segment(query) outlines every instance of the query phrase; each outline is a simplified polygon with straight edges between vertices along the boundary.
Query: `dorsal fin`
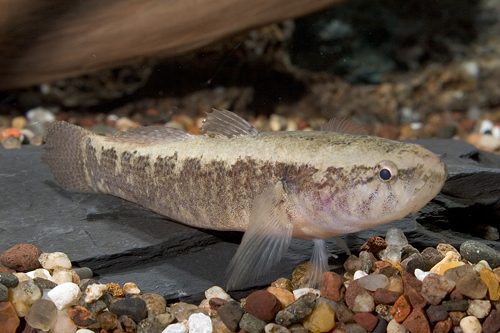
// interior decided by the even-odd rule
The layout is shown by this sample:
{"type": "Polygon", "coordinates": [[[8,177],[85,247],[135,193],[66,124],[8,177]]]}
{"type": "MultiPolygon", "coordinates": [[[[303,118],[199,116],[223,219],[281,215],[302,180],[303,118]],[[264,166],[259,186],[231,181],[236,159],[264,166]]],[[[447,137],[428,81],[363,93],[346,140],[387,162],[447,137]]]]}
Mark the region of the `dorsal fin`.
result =
{"type": "Polygon", "coordinates": [[[108,138],[108,140],[112,141],[132,143],[143,144],[151,144],[165,142],[172,142],[184,139],[193,136],[193,135],[177,129],[169,127],[155,126],[149,126],[147,127],[139,127],[126,131],[118,132],[113,136],[108,138]]]}
{"type": "Polygon", "coordinates": [[[213,112],[207,114],[207,119],[201,127],[202,134],[207,134],[211,133],[224,135],[230,138],[236,136],[242,136],[246,135],[255,136],[260,132],[245,120],[236,114],[230,111],[226,110],[219,110],[213,109],[213,112]]]}
{"type": "Polygon", "coordinates": [[[340,120],[335,118],[331,118],[327,123],[321,125],[320,131],[326,131],[335,132],[343,134],[362,135],[369,135],[368,131],[364,128],[345,118],[340,120]]]}

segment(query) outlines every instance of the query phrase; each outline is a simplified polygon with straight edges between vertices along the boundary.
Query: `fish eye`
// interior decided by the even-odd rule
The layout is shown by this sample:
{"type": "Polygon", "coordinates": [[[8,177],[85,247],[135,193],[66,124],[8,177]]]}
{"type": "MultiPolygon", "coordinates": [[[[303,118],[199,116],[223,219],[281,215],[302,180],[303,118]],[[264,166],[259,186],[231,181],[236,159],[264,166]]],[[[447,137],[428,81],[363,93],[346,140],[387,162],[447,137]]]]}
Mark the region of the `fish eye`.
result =
{"type": "Polygon", "coordinates": [[[396,166],[393,162],[389,161],[382,161],[378,163],[377,164],[374,169],[375,176],[379,178],[382,182],[389,183],[393,183],[397,178],[398,174],[398,170],[396,166]]]}

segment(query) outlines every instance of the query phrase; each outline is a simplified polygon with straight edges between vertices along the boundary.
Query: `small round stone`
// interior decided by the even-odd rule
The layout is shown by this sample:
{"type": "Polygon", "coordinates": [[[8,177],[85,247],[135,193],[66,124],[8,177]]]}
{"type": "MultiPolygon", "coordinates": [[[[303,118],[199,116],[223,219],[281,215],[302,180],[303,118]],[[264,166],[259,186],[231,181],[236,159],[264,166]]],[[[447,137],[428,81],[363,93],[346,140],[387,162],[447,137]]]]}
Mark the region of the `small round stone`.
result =
{"type": "Polygon", "coordinates": [[[388,245],[386,241],[381,237],[376,237],[372,236],[368,238],[368,240],[361,246],[361,251],[367,251],[373,254],[376,254],[385,249],[388,245]]]}
{"type": "Polygon", "coordinates": [[[325,301],[316,306],[310,315],[303,322],[303,326],[311,332],[316,333],[329,332],[335,325],[335,314],[328,304],[325,301]]]}
{"type": "Polygon", "coordinates": [[[373,297],[367,292],[362,292],[356,296],[352,310],[355,312],[372,312],[375,308],[375,303],[373,297]]]}
{"type": "Polygon", "coordinates": [[[353,255],[350,255],[343,265],[345,269],[349,274],[354,275],[355,272],[361,270],[363,266],[363,264],[362,260],[353,255]]]}
{"type": "Polygon", "coordinates": [[[279,300],[272,294],[267,291],[263,290],[259,290],[254,292],[247,297],[245,307],[244,306],[245,311],[253,315],[254,316],[263,320],[267,323],[273,321],[276,315],[281,309],[281,304],[279,300]]]}
{"type": "Polygon", "coordinates": [[[69,317],[63,315],[59,315],[61,316],[56,317],[55,323],[53,325],[51,329],[51,331],[61,333],[74,333],[78,329],[77,327],[69,317]]]}
{"type": "Polygon", "coordinates": [[[18,327],[20,323],[20,320],[16,313],[15,309],[14,308],[10,302],[0,302],[0,322],[2,325],[2,329],[6,332],[10,333],[11,332],[15,332],[18,327]]]}
{"type": "Polygon", "coordinates": [[[225,300],[229,300],[231,298],[230,295],[225,292],[221,287],[217,286],[213,286],[205,291],[205,298],[209,300],[214,297],[220,298],[225,300]]]}
{"type": "Polygon", "coordinates": [[[481,333],[482,329],[481,324],[477,318],[473,316],[468,316],[463,318],[460,322],[460,329],[461,327],[463,333],[481,333]]]}
{"type": "Polygon", "coordinates": [[[474,264],[482,260],[486,260],[492,268],[500,267],[500,253],[487,245],[475,240],[469,240],[460,245],[460,252],[463,258],[474,264]]]}
{"type": "Polygon", "coordinates": [[[166,327],[162,332],[163,333],[188,333],[188,331],[187,327],[182,324],[178,323],[174,323],[176,324],[171,324],[166,327]]]}
{"type": "Polygon", "coordinates": [[[192,312],[198,310],[197,306],[192,304],[188,304],[184,302],[180,302],[170,305],[170,313],[174,315],[179,322],[183,322],[183,321],[187,320],[192,312]]]}
{"type": "Polygon", "coordinates": [[[66,254],[61,252],[55,252],[51,253],[42,253],[39,257],[38,259],[44,269],[54,269],[58,266],[65,268],[70,269],[72,266],[71,262],[66,254]]]}
{"type": "Polygon", "coordinates": [[[119,321],[117,316],[113,313],[109,311],[104,311],[100,313],[99,313],[96,317],[101,328],[106,331],[110,331],[117,327],[119,325],[119,321]]]}
{"type": "Polygon", "coordinates": [[[74,333],[96,333],[93,331],[88,329],[82,328],[80,329],[79,329],[74,333]]]}
{"type": "Polygon", "coordinates": [[[286,289],[279,288],[270,286],[272,287],[267,287],[267,291],[274,295],[281,303],[282,309],[286,307],[295,301],[295,297],[293,293],[286,289]]]}
{"type": "Polygon", "coordinates": [[[96,283],[91,285],[87,286],[85,293],[85,302],[87,303],[91,303],[97,300],[102,297],[102,296],[108,289],[107,285],[96,283]]]}
{"type": "Polygon", "coordinates": [[[467,310],[467,314],[475,317],[479,319],[485,318],[490,312],[491,308],[491,302],[488,300],[471,300],[469,304],[469,306],[467,310]]]}
{"type": "Polygon", "coordinates": [[[126,315],[133,319],[137,323],[146,318],[148,314],[146,303],[142,299],[138,298],[127,298],[125,299],[119,300],[113,303],[109,307],[109,311],[110,311],[118,316],[126,315]]]}
{"type": "Polygon", "coordinates": [[[487,292],[487,287],[485,283],[479,278],[475,272],[470,272],[459,278],[456,283],[456,287],[457,291],[461,293],[461,294],[470,298],[477,299],[481,299],[485,297],[487,292]]]}
{"type": "Polygon", "coordinates": [[[387,333],[406,333],[407,331],[402,324],[398,323],[395,319],[393,319],[388,323],[387,328],[387,333]]]}
{"type": "Polygon", "coordinates": [[[0,283],[0,302],[4,302],[8,301],[9,296],[9,292],[7,287],[4,285],[0,283]]]}
{"type": "Polygon", "coordinates": [[[113,296],[114,297],[123,297],[125,294],[120,286],[116,283],[108,283],[107,285],[106,283],[107,291],[107,292],[113,296]]]}
{"type": "Polygon", "coordinates": [[[131,282],[128,282],[124,284],[123,289],[124,293],[127,294],[140,294],[141,291],[136,284],[131,282]]]}
{"type": "Polygon", "coordinates": [[[79,286],[72,282],[68,282],[59,285],[48,292],[47,295],[54,303],[59,310],[63,310],[73,304],[80,298],[81,292],[79,286]]]}
{"type": "Polygon", "coordinates": [[[366,289],[366,290],[373,291],[377,290],[379,288],[384,288],[389,284],[389,280],[388,277],[382,274],[373,274],[362,277],[361,277],[358,282],[360,286],[366,289]]]}
{"type": "Polygon", "coordinates": [[[4,252],[0,256],[0,261],[2,265],[6,267],[14,270],[20,272],[26,272],[34,270],[41,267],[40,263],[38,259],[42,251],[37,247],[31,244],[19,244],[10,248],[4,252]]]}
{"type": "Polygon", "coordinates": [[[83,307],[77,305],[73,305],[68,308],[67,312],[69,317],[72,319],[75,324],[82,327],[86,327],[91,325],[97,322],[97,320],[95,319],[93,314],[87,309],[83,307]]]}
{"type": "MultiPolygon", "coordinates": [[[[122,328],[125,332],[137,332],[138,330],[138,325],[129,317],[124,315],[119,317],[118,320],[122,328]]],[[[161,327],[161,329],[157,329],[152,332],[157,332],[166,327],[166,325],[161,327]]],[[[150,332],[146,330],[142,330],[142,332],[146,333],[150,332]]],[[[140,322],[144,322],[144,320],[140,322]]],[[[158,328],[160,327],[156,327],[154,328],[158,328]]]]}
{"type": "Polygon", "coordinates": [[[14,274],[8,273],[2,273],[4,272],[0,273],[0,283],[4,285],[9,288],[14,288],[18,285],[19,281],[19,279],[14,274]]]}
{"type": "Polygon", "coordinates": [[[273,287],[274,287],[287,290],[291,292],[293,291],[293,287],[292,283],[289,279],[283,278],[279,278],[270,285],[273,287]]]}
{"type": "Polygon", "coordinates": [[[408,244],[408,243],[407,239],[402,229],[396,228],[389,228],[386,234],[385,240],[388,246],[393,245],[399,247],[400,249],[408,244]]]}
{"type": "Polygon", "coordinates": [[[36,276],[33,280],[34,282],[41,290],[46,289],[52,289],[56,287],[58,285],[54,282],[43,278],[37,277],[36,276]]]}
{"type": "Polygon", "coordinates": [[[93,272],[90,268],[86,267],[73,267],[72,270],[76,272],[76,273],[80,278],[81,280],[85,279],[89,279],[93,277],[93,272]]]}
{"type": "Polygon", "coordinates": [[[45,331],[49,330],[55,321],[58,314],[57,309],[53,302],[44,299],[40,299],[33,303],[33,304],[25,317],[26,321],[31,327],[45,331]]]}
{"type": "Polygon", "coordinates": [[[152,293],[147,293],[137,296],[144,301],[145,301],[148,312],[148,317],[153,317],[157,316],[166,312],[166,309],[167,303],[164,297],[160,295],[152,293]]]}
{"type": "Polygon", "coordinates": [[[245,311],[238,305],[230,303],[222,305],[218,308],[217,312],[220,317],[222,321],[231,332],[236,332],[238,329],[239,323],[245,311]]]}
{"type": "Polygon", "coordinates": [[[437,274],[431,273],[423,280],[421,294],[430,304],[434,305],[438,305],[444,298],[448,294],[452,291],[455,286],[455,281],[449,280],[445,277],[437,274]]]}
{"type": "MultiPolygon", "coordinates": [[[[210,317],[204,314],[200,313],[194,313],[189,317],[188,321],[189,333],[212,333],[213,329],[212,323],[210,317]]],[[[251,333],[253,332],[248,332],[251,333]]]]}
{"type": "Polygon", "coordinates": [[[316,294],[311,293],[301,297],[287,307],[277,313],[275,320],[276,323],[283,326],[287,326],[298,323],[311,313],[315,306],[316,294]]]}
{"type": "Polygon", "coordinates": [[[343,299],[345,295],[345,289],[344,281],[343,277],[338,274],[334,272],[323,272],[321,279],[321,288],[320,293],[321,297],[325,297],[334,301],[339,301],[343,299]]]}
{"type": "Polygon", "coordinates": [[[33,280],[21,281],[16,288],[11,288],[9,292],[9,298],[15,309],[17,313],[20,317],[24,317],[27,313],[32,304],[37,300],[41,298],[42,294],[38,286],[36,286],[33,280]]]}

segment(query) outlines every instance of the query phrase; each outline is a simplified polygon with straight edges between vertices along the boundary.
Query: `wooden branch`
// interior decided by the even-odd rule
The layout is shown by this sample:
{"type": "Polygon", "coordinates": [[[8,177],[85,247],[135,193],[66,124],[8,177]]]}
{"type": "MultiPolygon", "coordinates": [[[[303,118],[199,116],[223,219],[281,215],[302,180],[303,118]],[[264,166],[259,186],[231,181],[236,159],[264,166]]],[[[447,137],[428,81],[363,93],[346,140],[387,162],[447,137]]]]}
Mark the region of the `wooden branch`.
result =
{"type": "Polygon", "coordinates": [[[146,58],[159,58],[177,55],[193,50],[245,30],[313,12],[344,0],[133,0],[86,0],[82,1],[52,0],[0,0],[0,89],[23,87],[127,64],[146,58]]]}

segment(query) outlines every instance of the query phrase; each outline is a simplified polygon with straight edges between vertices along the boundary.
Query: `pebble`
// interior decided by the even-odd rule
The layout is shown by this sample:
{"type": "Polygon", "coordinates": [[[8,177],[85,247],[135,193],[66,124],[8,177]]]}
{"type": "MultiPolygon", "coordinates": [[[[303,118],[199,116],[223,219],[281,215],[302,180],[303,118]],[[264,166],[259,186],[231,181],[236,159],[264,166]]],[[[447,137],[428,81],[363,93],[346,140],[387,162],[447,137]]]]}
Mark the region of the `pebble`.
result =
{"type": "Polygon", "coordinates": [[[142,299],[138,298],[125,298],[127,299],[122,299],[115,302],[111,303],[108,310],[118,316],[124,315],[128,316],[137,323],[146,318],[148,314],[146,303],[142,299]]]}
{"type": "Polygon", "coordinates": [[[374,311],[375,307],[375,303],[373,297],[367,292],[363,292],[359,294],[356,296],[352,310],[355,312],[370,312],[374,311]]]}
{"type": "Polygon", "coordinates": [[[401,261],[401,249],[402,247],[398,245],[388,245],[386,249],[382,250],[379,254],[380,259],[384,261],[392,264],[401,261]]]}
{"type": "Polygon", "coordinates": [[[0,283],[0,302],[4,302],[8,301],[9,297],[9,291],[8,287],[0,283]]]}
{"type": "Polygon", "coordinates": [[[51,329],[52,332],[63,333],[74,333],[77,331],[77,327],[70,318],[67,317],[63,315],[61,315],[57,317],[51,329]]]}
{"type": "Polygon", "coordinates": [[[103,295],[108,289],[106,285],[98,283],[88,285],[85,291],[85,301],[86,303],[90,303],[94,302],[103,296],[103,295]]]}
{"type": "Polygon", "coordinates": [[[465,300],[457,300],[443,301],[442,305],[446,311],[450,312],[451,311],[465,311],[468,309],[469,305],[468,301],[464,299],[465,300]]]}
{"type": "Polygon", "coordinates": [[[117,316],[109,311],[104,311],[100,313],[96,316],[96,318],[101,328],[106,331],[110,331],[115,328],[119,325],[119,322],[117,316]]]}
{"type": "Polygon", "coordinates": [[[303,287],[305,288],[301,288],[293,290],[293,294],[295,299],[299,299],[301,297],[310,293],[314,293],[315,295],[319,297],[320,295],[320,290],[308,287],[303,287]]]}
{"type": "Polygon", "coordinates": [[[394,317],[394,318],[398,323],[402,322],[407,318],[411,311],[411,307],[405,295],[401,295],[394,305],[390,311],[390,312],[394,317]]]}
{"type": "Polygon", "coordinates": [[[482,329],[481,325],[479,321],[476,317],[471,316],[467,316],[460,320],[460,329],[461,327],[463,333],[481,333],[482,329]]]}
{"type": "Polygon", "coordinates": [[[307,333],[310,332],[306,329],[300,324],[295,324],[288,327],[291,333],[307,333]]]}
{"type": "Polygon", "coordinates": [[[126,295],[129,294],[140,294],[141,292],[141,291],[136,284],[131,282],[124,283],[123,290],[126,295]]]}
{"type": "Polygon", "coordinates": [[[479,278],[475,272],[470,272],[459,278],[456,283],[456,287],[457,291],[461,293],[461,294],[470,298],[477,299],[481,299],[485,297],[487,292],[487,287],[485,283],[479,278]]]}
{"type": "Polygon", "coordinates": [[[469,240],[460,245],[460,253],[462,257],[470,262],[475,264],[481,260],[486,260],[491,267],[495,268],[500,266],[500,253],[487,245],[475,240],[469,240]]]}
{"type": "Polygon", "coordinates": [[[407,331],[405,327],[394,319],[392,319],[387,325],[387,333],[407,333],[407,331]]]}
{"type": "Polygon", "coordinates": [[[402,229],[397,228],[391,228],[387,230],[385,239],[386,243],[390,246],[391,245],[398,246],[402,248],[407,245],[408,245],[408,241],[402,229]]]}
{"type": "Polygon", "coordinates": [[[256,317],[261,319],[267,323],[273,321],[276,315],[281,309],[281,302],[272,294],[267,291],[263,290],[259,290],[250,294],[246,299],[246,303],[244,307],[245,311],[250,314],[256,317]]]}
{"type": "Polygon", "coordinates": [[[310,314],[315,306],[316,295],[312,293],[303,296],[287,307],[277,313],[275,320],[277,324],[284,326],[288,326],[299,322],[303,319],[310,314]]]}
{"type": "MultiPolygon", "coordinates": [[[[152,317],[150,318],[146,318],[136,325],[134,321],[129,318],[129,329],[125,329],[126,332],[130,332],[133,329],[135,325],[137,332],[144,333],[154,333],[163,331],[168,325],[163,323],[156,317],[152,317]]],[[[122,318],[128,318],[127,316],[120,316],[119,320],[120,322],[122,318]]],[[[126,326],[124,325],[122,324],[122,326],[126,326]]]]}
{"type": "Polygon", "coordinates": [[[359,293],[366,292],[366,290],[360,286],[359,285],[359,278],[358,280],[354,280],[350,282],[346,289],[345,296],[344,300],[347,306],[351,309],[353,308],[355,300],[359,293]]]}
{"type": "Polygon", "coordinates": [[[14,308],[10,302],[0,302],[0,323],[2,323],[1,332],[10,333],[14,333],[20,324],[20,320],[15,311],[14,308]]]}
{"type": "MultiPolygon", "coordinates": [[[[138,326],[130,317],[126,316],[121,316],[117,319],[122,328],[125,332],[137,332],[138,328],[138,326]]],[[[154,333],[164,329],[167,325],[165,325],[160,328],[161,327],[154,327],[155,329],[154,333]]],[[[142,326],[141,328],[141,333],[146,333],[149,327],[143,327],[145,328],[144,330],[142,326]],[[142,331],[146,331],[146,332],[142,332],[142,331]]],[[[144,320],[140,322],[144,322],[144,320]]]]}
{"type": "Polygon", "coordinates": [[[490,300],[495,301],[499,300],[500,298],[500,285],[495,273],[494,273],[490,270],[486,268],[482,268],[480,272],[480,276],[481,280],[485,283],[488,289],[488,293],[490,300]]]}
{"type": "Polygon", "coordinates": [[[401,294],[404,292],[403,284],[402,279],[400,276],[392,276],[390,277],[389,278],[389,284],[385,289],[401,294]]]}
{"type": "Polygon", "coordinates": [[[188,329],[183,324],[179,323],[174,323],[176,324],[171,324],[166,327],[162,332],[163,333],[188,333],[188,329]]]}
{"type": "Polygon", "coordinates": [[[473,273],[473,269],[471,265],[464,265],[452,268],[451,268],[445,272],[444,273],[443,275],[448,279],[456,282],[463,276],[468,273],[473,273]]]}
{"type": "Polygon", "coordinates": [[[26,271],[26,275],[30,277],[32,279],[37,278],[41,278],[49,280],[52,280],[52,277],[49,271],[45,269],[41,268],[31,271],[27,272],[26,271]]]}
{"type": "Polygon", "coordinates": [[[393,306],[389,305],[380,304],[376,306],[375,311],[377,313],[378,317],[382,318],[389,322],[390,321],[394,319],[394,317],[390,312],[393,306]]]}
{"type": "Polygon", "coordinates": [[[116,297],[123,297],[125,294],[120,286],[116,283],[108,283],[107,285],[106,283],[107,291],[111,296],[116,297]]]}
{"type": "Polygon", "coordinates": [[[267,288],[267,291],[274,295],[280,302],[282,307],[282,309],[286,307],[295,301],[295,297],[293,293],[289,290],[275,287],[272,287],[272,286],[267,288]]]}
{"type": "Polygon", "coordinates": [[[453,326],[453,324],[452,320],[448,317],[447,319],[440,321],[435,324],[433,329],[433,333],[449,333],[453,326]]]}
{"type": "Polygon", "coordinates": [[[377,254],[378,253],[386,248],[388,244],[387,243],[382,237],[378,237],[370,236],[365,243],[361,246],[361,251],[365,251],[369,252],[373,254],[377,254]]]}
{"type": "Polygon", "coordinates": [[[6,267],[14,270],[18,272],[26,272],[34,270],[41,267],[40,263],[38,259],[41,253],[42,253],[40,249],[35,246],[31,244],[19,244],[14,246],[3,252],[0,256],[0,261],[2,265],[6,267]]]}
{"type": "Polygon", "coordinates": [[[329,305],[325,301],[314,308],[311,314],[303,322],[303,326],[310,331],[314,333],[318,333],[329,332],[335,325],[335,314],[329,305]]]}
{"type": "Polygon", "coordinates": [[[270,323],[265,326],[265,332],[268,333],[290,333],[290,330],[283,326],[275,324],[276,323],[270,323]]]}
{"type": "Polygon", "coordinates": [[[376,304],[393,304],[397,301],[401,294],[401,293],[396,292],[382,288],[378,288],[374,293],[372,296],[376,304]]]}
{"type": "Polygon", "coordinates": [[[379,321],[379,318],[378,318],[371,313],[367,312],[362,312],[364,313],[356,313],[353,318],[356,322],[358,324],[368,331],[370,332],[374,330],[377,325],[379,321]]]}
{"type": "Polygon", "coordinates": [[[431,305],[426,309],[426,313],[428,318],[431,323],[436,323],[436,322],[445,320],[448,316],[448,313],[442,305],[431,305]]]}
{"type": "Polygon", "coordinates": [[[244,331],[250,333],[264,333],[265,331],[265,327],[267,324],[266,322],[250,314],[246,313],[242,316],[242,317],[239,323],[239,327],[244,331]]]}
{"type": "Polygon", "coordinates": [[[291,292],[292,290],[293,292],[293,287],[292,283],[289,279],[283,278],[279,278],[271,284],[271,287],[273,287],[287,290],[291,292]]]}
{"type": "Polygon", "coordinates": [[[33,303],[33,304],[25,317],[26,322],[33,328],[40,329],[44,331],[48,331],[51,327],[55,321],[58,314],[58,311],[56,307],[53,302],[45,299],[40,299],[33,303]]]}
{"type": "Polygon", "coordinates": [[[356,280],[369,275],[368,273],[363,270],[359,270],[355,272],[353,276],[353,280],[356,280]]]}
{"type": "Polygon", "coordinates": [[[424,310],[420,308],[416,308],[411,311],[408,317],[404,320],[403,325],[406,329],[412,333],[429,333],[431,332],[429,323],[426,317],[424,310]]]}
{"type": "Polygon", "coordinates": [[[367,332],[363,327],[358,324],[354,324],[356,323],[352,324],[346,324],[345,327],[345,333],[365,333],[367,332]]]}
{"type": "Polygon", "coordinates": [[[485,318],[490,312],[491,308],[491,302],[488,300],[471,300],[469,304],[467,311],[467,314],[475,317],[479,319],[485,318]]]}
{"type": "Polygon", "coordinates": [[[72,270],[58,266],[53,270],[52,277],[52,279],[56,284],[60,284],[68,282],[73,282],[78,285],[80,281],[74,281],[73,276],[74,272],[72,270]]]}
{"type": "Polygon", "coordinates": [[[323,272],[321,279],[321,288],[320,293],[321,297],[325,297],[334,301],[339,301],[343,299],[345,295],[345,290],[346,290],[343,277],[338,274],[334,272],[323,272]]]}
{"type": "Polygon", "coordinates": [[[80,329],[79,329],[75,332],[78,333],[96,333],[93,331],[88,329],[82,328],[80,329]]]}
{"type": "Polygon", "coordinates": [[[229,304],[229,302],[225,300],[215,297],[216,298],[211,298],[208,303],[211,309],[217,311],[222,305],[229,304]]]}
{"type": "Polygon", "coordinates": [[[100,312],[107,308],[112,301],[112,296],[106,293],[105,293],[97,300],[91,303],[85,303],[85,307],[91,312],[95,315],[100,312]]]}
{"type": "Polygon", "coordinates": [[[192,312],[193,311],[198,310],[197,306],[192,304],[188,304],[184,302],[177,302],[179,303],[175,303],[170,306],[170,313],[174,315],[179,322],[181,322],[187,320],[192,312]]]}
{"type": "Polygon", "coordinates": [[[500,331],[500,314],[497,310],[493,309],[483,323],[483,333],[495,333],[499,331],[500,331]]]}
{"type": "Polygon", "coordinates": [[[8,273],[0,273],[0,283],[4,285],[9,288],[14,288],[18,285],[19,281],[19,279],[14,274],[8,273]]]}
{"type": "Polygon", "coordinates": [[[372,274],[367,276],[366,276],[359,279],[358,284],[365,289],[371,291],[375,291],[380,288],[385,288],[389,284],[389,280],[388,277],[382,274],[372,274]]]}
{"type": "Polygon", "coordinates": [[[81,294],[79,286],[74,283],[69,282],[67,283],[63,283],[52,289],[47,293],[47,295],[51,301],[55,304],[58,310],[64,310],[78,300],[81,294]]]}
{"type": "Polygon", "coordinates": [[[354,275],[355,272],[361,270],[363,265],[363,264],[362,260],[357,257],[353,255],[350,255],[344,263],[343,267],[345,268],[346,272],[352,275],[354,275]]]}
{"type": "Polygon", "coordinates": [[[65,268],[70,269],[72,266],[71,262],[66,254],[61,252],[55,252],[51,253],[41,253],[41,254],[38,259],[44,269],[54,269],[58,266],[65,268]]]}
{"type": "Polygon", "coordinates": [[[217,309],[217,313],[218,313],[222,321],[231,332],[236,332],[239,326],[239,322],[244,314],[244,310],[238,305],[231,303],[226,304],[222,305],[217,309]]]}
{"type": "Polygon", "coordinates": [[[71,269],[78,275],[81,280],[85,279],[89,279],[93,277],[93,272],[90,268],[86,267],[75,267],[71,269]]]}
{"type": "Polygon", "coordinates": [[[230,300],[231,298],[231,296],[224,291],[221,287],[217,286],[214,286],[205,291],[205,295],[206,299],[210,300],[210,299],[215,297],[220,298],[226,300],[230,300]]]}
{"type": "Polygon", "coordinates": [[[338,301],[338,302],[330,300],[331,299],[321,298],[321,297],[316,299],[316,307],[320,305],[320,304],[324,302],[327,303],[334,312],[338,321],[344,323],[352,321],[353,316],[354,312],[349,309],[345,304],[343,301],[338,301]]]}
{"type": "Polygon", "coordinates": [[[67,311],[68,315],[73,321],[76,325],[80,326],[85,327],[89,326],[97,322],[97,321],[94,316],[89,310],[84,307],[76,305],[73,305],[69,307],[67,311]]]}
{"type": "Polygon", "coordinates": [[[147,293],[137,296],[146,303],[146,305],[148,313],[148,317],[153,317],[157,316],[166,312],[166,308],[167,304],[165,298],[160,295],[152,293],[147,293]]]}
{"type": "Polygon", "coordinates": [[[16,288],[11,288],[9,292],[9,298],[17,313],[20,317],[24,317],[27,313],[32,304],[37,300],[41,298],[42,294],[38,286],[36,286],[33,280],[21,281],[16,288]]]}
{"type": "Polygon", "coordinates": [[[449,280],[444,276],[433,273],[430,273],[424,280],[422,286],[421,294],[430,304],[434,305],[438,305],[444,298],[449,293],[450,293],[455,286],[455,281],[449,280]]]}

